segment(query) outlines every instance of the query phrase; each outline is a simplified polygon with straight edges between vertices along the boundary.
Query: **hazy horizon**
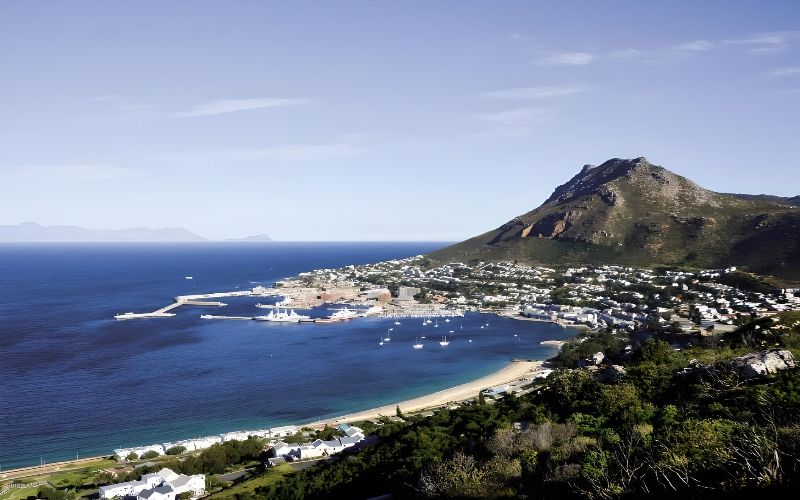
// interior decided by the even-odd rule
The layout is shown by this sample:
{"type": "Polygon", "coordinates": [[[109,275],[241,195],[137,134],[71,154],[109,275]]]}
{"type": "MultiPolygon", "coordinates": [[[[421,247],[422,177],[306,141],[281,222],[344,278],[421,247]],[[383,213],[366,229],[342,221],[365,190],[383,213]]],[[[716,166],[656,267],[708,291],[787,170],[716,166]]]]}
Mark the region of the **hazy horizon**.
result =
{"type": "Polygon", "coordinates": [[[587,163],[642,156],[714,191],[793,196],[800,194],[800,168],[795,153],[800,101],[800,4],[794,2],[673,2],[657,5],[625,0],[611,3],[477,2],[250,2],[224,3],[197,1],[116,3],[6,2],[0,5],[0,62],[5,70],[0,121],[0,224],[72,225],[96,229],[180,227],[215,241],[264,233],[280,241],[457,241],[484,232],[536,207],[587,163]]]}

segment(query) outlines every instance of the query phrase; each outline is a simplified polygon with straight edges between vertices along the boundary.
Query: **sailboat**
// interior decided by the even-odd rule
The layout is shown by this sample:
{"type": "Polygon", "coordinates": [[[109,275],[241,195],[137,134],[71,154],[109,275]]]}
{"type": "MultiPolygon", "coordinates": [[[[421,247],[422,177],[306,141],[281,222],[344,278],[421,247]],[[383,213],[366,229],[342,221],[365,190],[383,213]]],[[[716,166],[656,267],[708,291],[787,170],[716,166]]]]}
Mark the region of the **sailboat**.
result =
{"type": "Polygon", "coordinates": [[[434,327],[437,328],[438,328],[439,324],[438,326],[438,319],[437,319],[435,324],[434,327]]]}
{"type": "Polygon", "coordinates": [[[385,342],[389,342],[391,340],[390,335],[391,329],[388,329],[387,332],[387,336],[382,340],[385,342]]]}
{"type": "Polygon", "coordinates": [[[446,335],[439,343],[441,346],[446,347],[451,342],[447,341],[446,337],[446,335]]]}
{"type": "Polygon", "coordinates": [[[415,344],[412,345],[412,348],[415,349],[421,349],[425,346],[423,344],[419,342],[419,339],[417,339],[415,344]]]}
{"type": "Polygon", "coordinates": [[[380,339],[379,342],[379,346],[383,346],[384,344],[384,343],[383,339],[380,339]]]}

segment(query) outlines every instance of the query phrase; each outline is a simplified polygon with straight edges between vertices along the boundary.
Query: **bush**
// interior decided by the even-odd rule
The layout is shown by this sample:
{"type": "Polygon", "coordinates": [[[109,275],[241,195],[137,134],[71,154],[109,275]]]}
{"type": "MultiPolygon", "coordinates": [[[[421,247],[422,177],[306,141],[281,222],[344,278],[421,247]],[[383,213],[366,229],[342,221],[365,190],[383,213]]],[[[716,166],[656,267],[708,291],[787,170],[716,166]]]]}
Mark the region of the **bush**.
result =
{"type": "Polygon", "coordinates": [[[125,458],[125,460],[130,461],[134,461],[138,459],[139,458],[137,453],[133,452],[130,452],[125,458]]]}
{"type": "Polygon", "coordinates": [[[179,455],[185,452],[186,451],[186,447],[181,445],[177,445],[169,448],[166,452],[167,455],[179,455]]]}
{"type": "Polygon", "coordinates": [[[160,455],[157,451],[153,450],[151,450],[146,452],[141,455],[141,459],[147,460],[150,459],[158,457],[160,455]]]}

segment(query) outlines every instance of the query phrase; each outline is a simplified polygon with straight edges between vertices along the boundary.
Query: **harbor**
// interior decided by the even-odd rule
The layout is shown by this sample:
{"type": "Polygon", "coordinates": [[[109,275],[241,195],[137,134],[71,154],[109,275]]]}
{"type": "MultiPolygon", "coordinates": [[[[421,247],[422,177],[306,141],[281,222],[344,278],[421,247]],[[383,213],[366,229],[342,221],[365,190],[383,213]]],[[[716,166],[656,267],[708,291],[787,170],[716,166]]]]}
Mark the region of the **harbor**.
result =
{"type": "Polygon", "coordinates": [[[120,320],[166,318],[175,317],[173,310],[183,306],[226,308],[227,303],[210,299],[233,298],[282,297],[280,301],[270,304],[256,303],[255,308],[270,311],[265,315],[220,315],[204,314],[199,317],[205,320],[249,320],[286,323],[334,323],[368,316],[392,319],[411,318],[444,318],[463,317],[467,309],[459,307],[447,307],[440,304],[421,304],[411,300],[386,300],[388,294],[379,295],[381,300],[374,299],[374,290],[365,292],[355,287],[340,284],[333,288],[289,286],[278,288],[255,287],[249,290],[244,290],[175,296],[172,304],[154,311],[141,313],[128,312],[115,315],[113,319],[120,320]],[[336,309],[328,309],[333,312],[327,317],[313,318],[304,314],[299,314],[294,310],[310,310],[327,304],[342,306],[336,309]]]}

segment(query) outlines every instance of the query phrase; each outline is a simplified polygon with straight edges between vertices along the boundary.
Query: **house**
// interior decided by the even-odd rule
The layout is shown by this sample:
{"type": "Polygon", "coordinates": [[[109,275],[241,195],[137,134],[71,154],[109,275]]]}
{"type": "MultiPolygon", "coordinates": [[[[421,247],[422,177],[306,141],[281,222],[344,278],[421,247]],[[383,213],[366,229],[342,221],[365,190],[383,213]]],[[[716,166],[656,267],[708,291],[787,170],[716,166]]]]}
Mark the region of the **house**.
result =
{"type": "Polygon", "coordinates": [[[284,442],[278,442],[273,446],[272,451],[275,457],[282,457],[282,456],[298,454],[300,449],[301,445],[297,444],[288,444],[284,442]]]}
{"type": "Polygon", "coordinates": [[[173,500],[182,493],[191,492],[193,499],[201,496],[205,490],[205,475],[201,474],[189,476],[183,474],[179,475],[166,467],[156,473],[146,474],[139,480],[99,487],[99,499],[109,499],[117,497],[134,497],[138,500],[173,500]]]}

